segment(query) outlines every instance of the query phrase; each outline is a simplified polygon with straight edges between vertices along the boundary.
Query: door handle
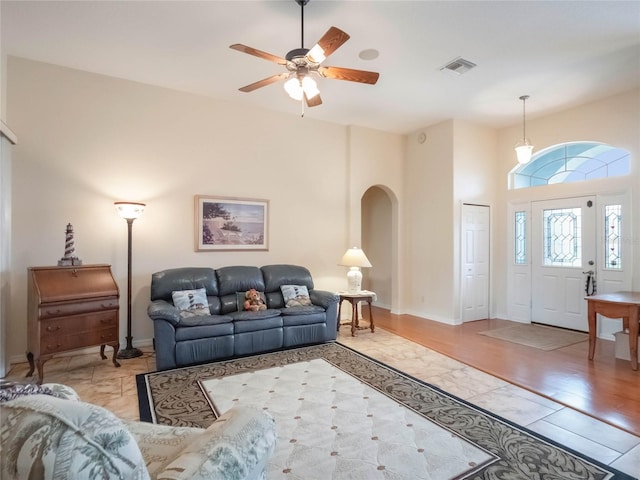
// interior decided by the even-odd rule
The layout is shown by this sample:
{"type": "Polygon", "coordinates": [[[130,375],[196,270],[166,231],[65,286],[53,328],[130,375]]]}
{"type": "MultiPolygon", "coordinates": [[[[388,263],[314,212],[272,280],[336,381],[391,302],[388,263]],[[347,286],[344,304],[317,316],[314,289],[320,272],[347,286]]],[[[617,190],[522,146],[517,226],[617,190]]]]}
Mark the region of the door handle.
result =
{"type": "Polygon", "coordinates": [[[586,296],[592,296],[597,292],[596,283],[595,273],[592,269],[587,271],[582,273],[588,276],[587,277],[585,283],[585,292],[586,296]]]}

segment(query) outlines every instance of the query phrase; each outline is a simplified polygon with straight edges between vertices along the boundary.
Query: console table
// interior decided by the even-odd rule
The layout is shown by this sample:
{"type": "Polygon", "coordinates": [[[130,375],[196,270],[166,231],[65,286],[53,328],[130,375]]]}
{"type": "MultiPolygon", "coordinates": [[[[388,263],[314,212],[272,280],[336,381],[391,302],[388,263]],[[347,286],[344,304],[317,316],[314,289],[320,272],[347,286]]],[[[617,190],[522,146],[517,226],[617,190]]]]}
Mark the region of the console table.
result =
{"type": "Polygon", "coordinates": [[[372,333],[375,331],[375,327],[372,314],[371,303],[376,298],[376,294],[374,292],[366,291],[362,291],[358,293],[338,292],[339,298],[339,305],[337,327],[338,331],[341,324],[340,322],[342,302],[345,300],[351,303],[352,311],[351,322],[344,323],[344,325],[351,325],[351,332],[352,336],[356,336],[356,331],[359,329],[364,329],[367,327],[359,327],[359,318],[358,306],[360,301],[367,301],[369,308],[369,315],[370,329],[372,333]]]}
{"type": "Polygon", "coordinates": [[[589,360],[593,360],[594,356],[597,336],[597,314],[610,318],[622,318],[623,322],[623,329],[629,331],[630,362],[633,370],[638,370],[638,339],[640,319],[640,292],[631,292],[627,291],[607,294],[599,294],[585,297],[588,303],[589,354],[588,356],[589,360]]]}
{"type": "Polygon", "coordinates": [[[116,359],[119,348],[119,291],[109,265],[85,265],[79,266],[34,267],[28,268],[28,345],[27,358],[31,367],[26,376],[31,376],[37,366],[40,384],[43,380],[43,366],[46,361],[56,354],[86,347],[100,346],[100,354],[103,359],[107,358],[104,354],[105,344],[113,347],[113,364],[117,367],[121,366],[116,359]]]}

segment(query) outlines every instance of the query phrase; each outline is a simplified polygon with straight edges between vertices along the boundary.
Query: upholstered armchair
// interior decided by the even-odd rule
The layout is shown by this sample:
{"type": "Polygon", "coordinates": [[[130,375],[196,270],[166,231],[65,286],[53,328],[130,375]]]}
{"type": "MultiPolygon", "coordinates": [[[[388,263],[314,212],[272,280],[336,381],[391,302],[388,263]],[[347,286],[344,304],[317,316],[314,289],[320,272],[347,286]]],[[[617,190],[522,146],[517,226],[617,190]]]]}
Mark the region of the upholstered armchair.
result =
{"type": "Polygon", "coordinates": [[[206,429],[156,425],[142,422],[122,421],[104,408],[81,401],[71,388],[55,384],[43,385],[50,393],[22,395],[0,404],[1,479],[55,479],[59,478],[88,479],[176,480],[181,479],[263,479],[265,467],[275,447],[276,433],[274,418],[262,410],[239,406],[228,411],[206,429]]]}

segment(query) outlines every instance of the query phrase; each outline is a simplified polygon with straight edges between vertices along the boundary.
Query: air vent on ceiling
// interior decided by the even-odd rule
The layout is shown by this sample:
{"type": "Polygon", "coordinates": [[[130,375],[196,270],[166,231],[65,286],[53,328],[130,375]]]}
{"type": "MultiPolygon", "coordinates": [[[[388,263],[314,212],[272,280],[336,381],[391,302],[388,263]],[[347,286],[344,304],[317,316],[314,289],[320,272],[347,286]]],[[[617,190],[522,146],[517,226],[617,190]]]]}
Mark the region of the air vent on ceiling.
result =
{"type": "Polygon", "coordinates": [[[441,71],[445,71],[453,73],[457,75],[461,75],[465,73],[477,65],[460,57],[458,57],[440,68],[441,71]]]}

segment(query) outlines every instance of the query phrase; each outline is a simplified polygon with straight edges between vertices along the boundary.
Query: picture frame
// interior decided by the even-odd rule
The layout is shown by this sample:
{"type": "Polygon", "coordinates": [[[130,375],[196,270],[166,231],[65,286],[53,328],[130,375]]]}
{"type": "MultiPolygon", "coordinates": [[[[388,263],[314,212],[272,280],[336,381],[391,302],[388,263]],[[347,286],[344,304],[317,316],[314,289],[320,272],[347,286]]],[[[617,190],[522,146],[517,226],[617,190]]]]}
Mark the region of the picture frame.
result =
{"type": "Polygon", "coordinates": [[[195,251],[238,251],[243,250],[268,251],[269,200],[201,195],[195,195],[195,251]]]}

